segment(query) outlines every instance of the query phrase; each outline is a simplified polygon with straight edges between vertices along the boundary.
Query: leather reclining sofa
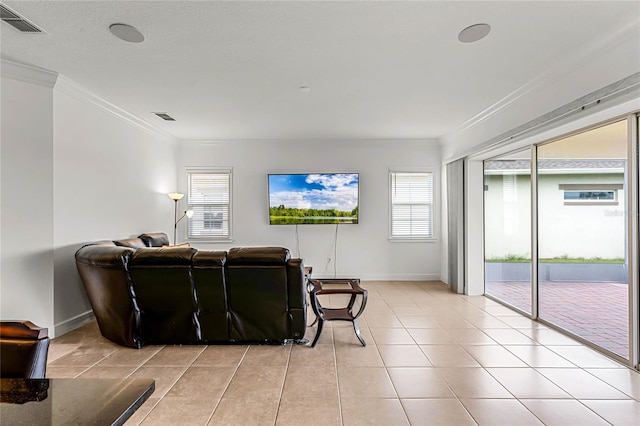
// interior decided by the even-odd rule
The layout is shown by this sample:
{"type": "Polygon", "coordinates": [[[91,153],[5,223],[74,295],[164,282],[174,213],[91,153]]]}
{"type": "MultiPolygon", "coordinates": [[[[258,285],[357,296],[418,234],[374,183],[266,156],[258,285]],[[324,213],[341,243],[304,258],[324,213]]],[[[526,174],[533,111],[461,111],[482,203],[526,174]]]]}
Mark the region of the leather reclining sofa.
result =
{"type": "Polygon", "coordinates": [[[102,335],[116,344],[136,348],[152,344],[277,343],[303,339],[306,327],[306,289],[302,259],[292,259],[288,249],[279,247],[239,247],[224,251],[207,251],[185,246],[171,246],[165,233],[148,233],[135,238],[111,241],[100,241],[82,246],[75,254],[76,265],[102,335]]]}

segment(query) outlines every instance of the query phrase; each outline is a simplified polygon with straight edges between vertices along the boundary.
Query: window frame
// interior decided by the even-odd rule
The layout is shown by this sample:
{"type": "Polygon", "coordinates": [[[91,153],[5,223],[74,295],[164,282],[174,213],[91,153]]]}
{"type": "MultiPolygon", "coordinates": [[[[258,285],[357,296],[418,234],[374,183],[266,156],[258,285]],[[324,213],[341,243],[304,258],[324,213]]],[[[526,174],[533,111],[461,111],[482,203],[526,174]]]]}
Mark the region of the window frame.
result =
{"type": "Polygon", "coordinates": [[[412,168],[408,169],[390,169],[388,175],[388,183],[389,199],[388,206],[389,210],[388,229],[388,237],[390,242],[435,242],[437,238],[436,235],[437,225],[436,221],[437,217],[436,207],[437,191],[436,172],[430,168],[412,168]],[[393,208],[400,203],[394,203],[393,188],[393,176],[399,174],[425,174],[430,176],[431,180],[431,200],[424,203],[414,203],[409,205],[426,205],[430,207],[431,223],[430,235],[393,235],[393,208]]]}
{"type": "MultiPolygon", "coordinates": [[[[228,231],[226,235],[216,236],[211,235],[199,236],[194,236],[190,235],[192,225],[194,218],[186,218],[187,220],[185,235],[185,240],[190,241],[207,243],[227,243],[233,241],[233,168],[229,167],[211,168],[196,168],[186,167],[186,195],[187,209],[194,209],[191,207],[195,205],[204,206],[208,204],[196,203],[192,203],[190,199],[191,191],[191,175],[205,174],[228,175],[228,202],[227,206],[228,212],[228,231]]],[[[204,223],[208,221],[203,218],[203,229],[205,229],[204,223]]]]}
{"type": "Polygon", "coordinates": [[[602,206],[604,205],[615,206],[619,205],[619,190],[623,190],[623,184],[618,184],[612,183],[610,184],[559,184],[559,189],[563,192],[562,196],[564,205],[571,206],[581,205],[586,206],[602,206]],[[566,196],[567,192],[613,192],[614,199],[567,199],[566,196]]]}

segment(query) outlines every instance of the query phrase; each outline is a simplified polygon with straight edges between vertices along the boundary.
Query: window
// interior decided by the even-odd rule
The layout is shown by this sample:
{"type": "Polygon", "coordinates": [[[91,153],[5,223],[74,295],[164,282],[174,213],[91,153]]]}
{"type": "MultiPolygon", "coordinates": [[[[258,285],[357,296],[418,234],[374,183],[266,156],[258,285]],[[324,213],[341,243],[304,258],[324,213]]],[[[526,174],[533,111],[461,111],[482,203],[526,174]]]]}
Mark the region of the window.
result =
{"type": "Polygon", "coordinates": [[[391,210],[390,219],[390,238],[395,239],[407,238],[412,239],[422,239],[433,238],[433,172],[390,172],[390,179],[391,210]]]}
{"type": "Polygon", "coordinates": [[[231,214],[230,196],[231,190],[231,170],[211,172],[188,172],[188,208],[194,211],[193,217],[189,219],[187,235],[188,239],[229,240],[231,236],[230,218],[231,214]]]}
{"type": "Polygon", "coordinates": [[[563,191],[563,199],[565,205],[575,204],[580,205],[618,205],[618,190],[622,188],[622,184],[593,184],[589,185],[579,184],[560,184],[559,189],[563,191]]]}
{"type": "Polygon", "coordinates": [[[585,201],[606,200],[613,201],[616,199],[615,195],[617,191],[604,191],[586,190],[581,191],[564,191],[564,201],[585,201]]]}

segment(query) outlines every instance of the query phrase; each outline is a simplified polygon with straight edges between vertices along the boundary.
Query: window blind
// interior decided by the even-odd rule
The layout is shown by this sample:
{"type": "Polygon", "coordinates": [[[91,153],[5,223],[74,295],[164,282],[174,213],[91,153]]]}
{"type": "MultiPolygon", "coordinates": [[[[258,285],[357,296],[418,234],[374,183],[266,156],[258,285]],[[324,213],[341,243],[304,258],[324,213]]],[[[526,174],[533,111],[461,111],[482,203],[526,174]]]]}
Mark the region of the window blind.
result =
{"type": "Polygon", "coordinates": [[[390,172],[391,198],[391,237],[410,238],[433,238],[433,172],[390,172]]]}
{"type": "Polygon", "coordinates": [[[188,208],[194,211],[194,215],[188,220],[188,238],[201,238],[224,239],[230,238],[230,194],[231,172],[209,172],[205,173],[188,173],[188,208]]]}

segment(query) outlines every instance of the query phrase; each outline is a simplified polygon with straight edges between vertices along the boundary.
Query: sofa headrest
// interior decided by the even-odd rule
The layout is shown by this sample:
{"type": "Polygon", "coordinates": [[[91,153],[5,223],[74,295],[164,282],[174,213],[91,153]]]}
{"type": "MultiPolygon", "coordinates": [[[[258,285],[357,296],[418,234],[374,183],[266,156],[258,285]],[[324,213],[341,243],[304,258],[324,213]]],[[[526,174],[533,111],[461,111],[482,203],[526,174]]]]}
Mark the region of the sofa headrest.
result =
{"type": "Polygon", "coordinates": [[[115,240],[112,242],[117,246],[128,247],[136,249],[140,248],[147,247],[144,241],[140,238],[131,238],[127,239],[115,240]]]}
{"type": "Polygon", "coordinates": [[[84,245],[84,246],[82,247],[91,245],[104,246],[115,246],[115,244],[113,241],[109,240],[101,240],[99,241],[91,242],[84,245]]]}
{"type": "Polygon", "coordinates": [[[161,247],[165,245],[170,245],[169,240],[167,234],[163,232],[155,232],[153,233],[145,233],[138,236],[144,243],[148,247],[161,247]]]}
{"type": "Polygon", "coordinates": [[[114,266],[121,267],[127,265],[132,254],[135,250],[128,247],[122,247],[116,246],[111,243],[111,245],[103,244],[92,244],[81,247],[75,254],[76,262],[78,263],[101,266],[114,266]]]}
{"type": "Polygon", "coordinates": [[[229,250],[227,258],[227,265],[251,264],[255,265],[282,264],[288,262],[291,257],[289,250],[287,248],[277,247],[236,247],[229,250]]]}
{"type": "Polygon", "coordinates": [[[136,250],[131,259],[131,267],[140,266],[191,266],[192,258],[197,251],[195,248],[189,247],[149,247],[136,250]]]}
{"type": "Polygon", "coordinates": [[[194,256],[192,260],[194,268],[203,267],[213,266],[217,266],[221,267],[225,265],[227,257],[226,251],[215,251],[199,250],[194,256]]]}

